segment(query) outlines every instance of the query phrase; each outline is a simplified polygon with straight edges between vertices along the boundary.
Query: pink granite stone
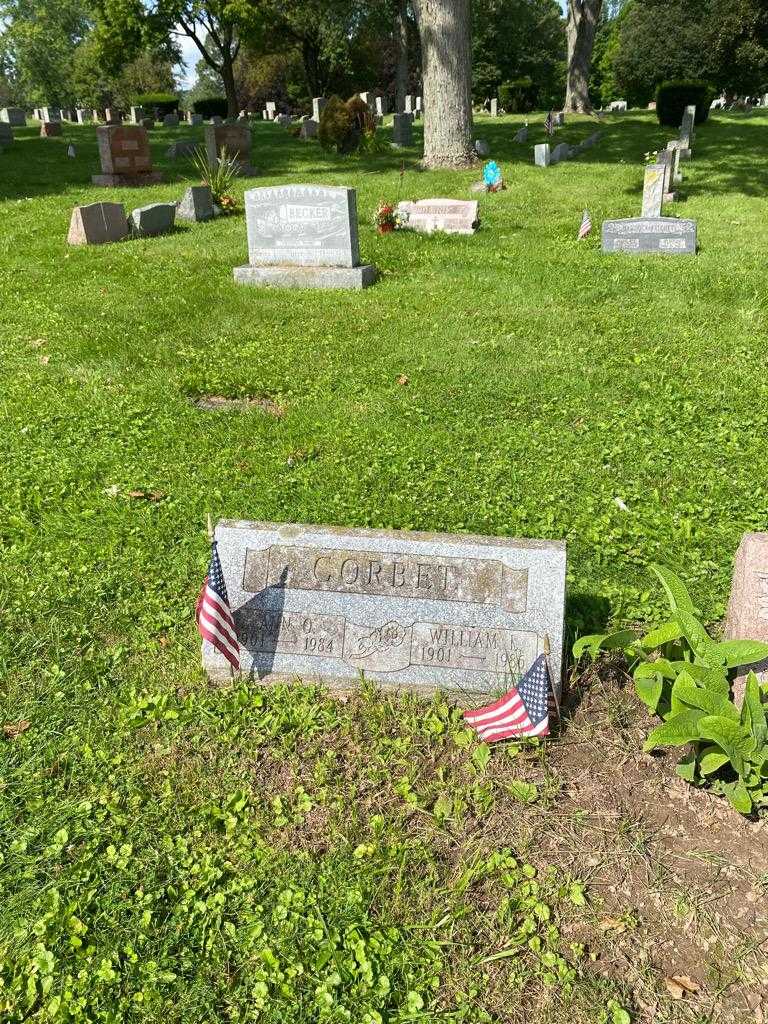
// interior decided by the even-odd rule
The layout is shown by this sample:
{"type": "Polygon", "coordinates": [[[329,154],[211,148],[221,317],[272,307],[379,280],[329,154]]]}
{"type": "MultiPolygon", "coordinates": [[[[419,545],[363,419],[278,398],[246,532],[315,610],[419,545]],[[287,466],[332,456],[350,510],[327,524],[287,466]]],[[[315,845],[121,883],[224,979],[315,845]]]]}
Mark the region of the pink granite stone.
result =
{"type": "MultiPolygon", "coordinates": [[[[744,533],[734,560],[733,578],[727,618],[726,633],[728,639],[747,639],[768,642],[768,532],[755,533],[744,533]]],[[[755,671],[762,682],[768,681],[768,659],[755,665],[742,668],[734,684],[734,700],[739,707],[743,701],[747,675],[749,670],[755,671]]]]}

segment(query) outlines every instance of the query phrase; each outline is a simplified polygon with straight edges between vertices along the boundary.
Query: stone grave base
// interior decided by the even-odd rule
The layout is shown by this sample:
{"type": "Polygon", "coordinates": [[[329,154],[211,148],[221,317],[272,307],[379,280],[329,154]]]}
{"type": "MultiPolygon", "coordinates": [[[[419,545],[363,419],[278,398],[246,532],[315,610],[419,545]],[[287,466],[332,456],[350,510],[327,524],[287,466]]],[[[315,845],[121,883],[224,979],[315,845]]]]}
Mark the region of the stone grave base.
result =
{"type": "Polygon", "coordinates": [[[364,265],[353,267],[263,265],[257,266],[247,265],[233,269],[236,283],[260,286],[287,288],[342,289],[360,289],[370,286],[376,281],[377,271],[375,265],[364,265]]]}
{"type": "Polygon", "coordinates": [[[106,187],[138,187],[146,185],[159,183],[163,181],[163,176],[161,172],[151,172],[146,174],[136,175],[108,174],[100,174],[92,176],[92,184],[97,186],[106,187]]]}

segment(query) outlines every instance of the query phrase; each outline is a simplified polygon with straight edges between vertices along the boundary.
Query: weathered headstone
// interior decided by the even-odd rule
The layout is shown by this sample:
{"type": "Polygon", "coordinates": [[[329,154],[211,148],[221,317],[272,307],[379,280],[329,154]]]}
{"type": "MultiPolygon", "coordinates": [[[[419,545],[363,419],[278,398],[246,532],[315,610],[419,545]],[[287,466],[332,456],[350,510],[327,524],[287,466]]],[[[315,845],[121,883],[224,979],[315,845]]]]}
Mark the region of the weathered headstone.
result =
{"type": "Polygon", "coordinates": [[[319,126],[319,122],[309,117],[302,122],[300,130],[300,138],[307,140],[312,139],[317,137],[319,126]]]}
{"type": "Polygon", "coordinates": [[[624,252],[634,254],[696,254],[696,221],[691,220],[662,217],[606,220],[602,226],[602,252],[607,253],[624,252]]]}
{"type": "Polygon", "coordinates": [[[513,137],[513,141],[517,143],[526,143],[528,139],[528,127],[524,126],[517,131],[513,137]]]}
{"type": "Polygon", "coordinates": [[[81,108],[77,108],[75,112],[76,123],[81,124],[88,123],[91,119],[91,114],[85,109],[81,108]]]}
{"type": "Polygon", "coordinates": [[[162,174],[153,170],[147,130],[141,126],[121,125],[107,125],[96,128],[101,166],[101,173],[92,177],[93,184],[106,187],[146,185],[162,181],[162,174]]]}
{"type": "Polygon", "coordinates": [[[141,122],[141,127],[148,131],[154,128],[155,123],[153,117],[144,117],[141,122]]]}
{"type": "Polygon", "coordinates": [[[446,198],[432,198],[415,202],[411,201],[403,201],[398,204],[398,211],[407,215],[408,227],[419,232],[429,233],[438,232],[461,234],[473,234],[479,223],[477,200],[462,200],[446,198]]]}
{"type": "Polygon", "coordinates": [[[274,120],[276,113],[276,103],[272,101],[268,101],[264,104],[268,115],[268,119],[274,120]]]}
{"type": "Polygon", "coordinates": [[[413,97],[411,94],[407,94],[404,98],[404,113],[414,113],[414,108],[413,97]]]}
{"type": "Polygon", "coordinates": [[[95,109],[92,109],[91,114],[91,120],[96,123],[97,123],[101,120],[101,116],[99,111],[95,109]]]}
{"type": "MultiPolygon", "coordinates": [[[[726,628],[726,638],[732,640],[755,640],[768,643],[768,532],[743,534],[735,559],[726,628]]],[[[740,669],[733,686],[734,700],[738,706],[742,705],[748,670],[756,671],[761,682],[768,682],[768,660],[740,669]]]]}
{"type": "Polygon", "coordinates": [[[388,103],[386,97],[379,95],[375,97],[374,104],[374,111],[377,116],[384,117],[388,112],[388,103]]]}
{"type": "Polygon", "coordinates": [[[292,120],[291,116],[286,113],[281,113],[275,116],[275,122],[284,127],[290,126],[292,120]]]}
{"type": "Polygon", "coordinates": [[[61,122],[61,110],[58,108],[53,108],[45,107],[41,109],[41,118],[45,123],[61,122]]]}
{"type": "Polygon", "coordinates": [[[569,159],[570,155],[570,146],[566,143],[560,143],[552,150],[550,158],[550,163],[555,164],[563,160],[569,159]]]}
{"type": "Polygon", "coordinates": [[[418,113],[422,111],[422,95],[417,95],[415,99],[415,109],[418,113]]]}
{"type": "Polygon", "coordinates": [[[413,122],[413,116],[411,113],[393,114],[393,144],[397,146],[411,146],[413,142],[412,128],[413,122]]]}
{"type": "MultiPolygon", "coordinates": [[[[336,690],[356,689],[361,675],[390,690],[406,689],[424,695],[449,690],[462,704],[477,704],[488,695],[508,691],[548,648],[552,685],[560,693],[567,550],[564,542],[475,536],[224,521],[216,527],[217,545],[240,648],[242,674],[267,683],[292,680],[321,681],[336,690]]],[[[230,679],[229,664],[209,642],[203,642],[203,666],[212,679],[230,679]]]]}
{"type": "Polygon", "coordinates": [[[11,107],[9,108],[3,108],[0,112],[0,121],[4,122],[12,126],[21,127],[26,125],[26,115],[24,109],[20,108],[11,107]]]}
{"type": "Polygon", "coordinates": [[[134,124],[141,124],[144,118],[145,114],[143,107],[139,106],[132,106],[130,109],[130,121],[134,124]]]}
{"type": "Polygon", "coordinates": [[[323,110],[327,102],[326,98],[322,96],[318,97],[314,97],[312,101],[313,106],[312,111],[312,119],[319,122],[323,110]]]}
{"type": "Polygon", "coordinates": [[[487,141],[483,139],[477,139],[474,143],[474,148],[477,155],[481,157],[486,157],[490,155],[490,147],[487,141]]]}
{"type": "Polygon", "coordinates": [[[234,278],[239,283],[294,288],[364,288],[376,280],[376,268],[372,265],[360,265],[355,189],[314,185],[286,185],[253,189],[244,193],[250,264],[234,269],[234,278]]]}
{"type": "Polygon", "coordinates": [[[694,134],[694,130],[696,110],[696,105],[687,105],[684,110],[681,127],[681,135],[691,139],[694,134]]]}
{"type": "Polygon", "coordinates": [[[242,176],[252,176],[257,173],[250,163],[251,157],[252,138],[250,126],[241,124],[223,125],[207,125],[204,130],[206,151],[209,164],[215,165],[225,149],[227,158],[236,160],[242,176]]]}
{"type": "Polygon", "coordinates": [[[656,162],[664,167],[663,200],[666,203],[675,201],[675,196],[673,186],[673,174],[675,155],[673,150],[666,149],[658,152],[656,162]]]}
{"type": "Polygon", "coordinates": [[[534,161],[536,166],[545,167],[549,167],[551,160],[550,146],[548,143],[536,144],[534,150],[534,161]]]}
{"type": "Polygon", "coordinates": [[[215,214],[211,190],[209,186],[192,186],[187,189],[177,209],[176,215],[178,219],[195,222],[203,222],[213,219],[215,214]]]}
{"type": "Polygon", "coordinates": [[[169,127],[174,128],[179,126],[179,117],[177,113],[169,113],[164,116],[163,121],[164,127],[169,127]]]}
{"type": "Polygon", "coordinates": [[[672,182],[676,184],[682,181],[682,174],[680,168],[680,150],[677,139],[667,143],[667,150],[673,153],[672,175],[672,182]]]}
{"type": "Polygon", "coordinates": [[[47,138],[61,136],[62,132],[62,124],[58,121],[51,122],[43,121],[40,127],[40,136],[47,138]]]}
{"type": "Polygon", "coordinates": [[[0,121],[0,146],[4,146],[12,144],[13,140],[13,130],[11,125],[6,122],[0,121]]]}
{"type": "Polygon", "coordinates": [[[196,127],[202,125],[204,121],[203,115],[198,113],[190,112],[187,119],[190,126],[196,127]]]}
{"type": "Polygon", "coordinates": [[[171,231],[174,227],[177,208],[176,203],[153,203],[133,210],[130,217],[130,226],[132,231],[136,236],[143,237],[157,236],[171,231]]]}
{"type": "Polygon", "coordinates": [[[494,98],[490,100],[490,116],[494,117],[498,117],[498,99],[494,98]]]}
{"type": "Polygon", "coordinates": [[[104,118],[107,125],[118,125],[122,124],[122,115],[120,111],[115,108],[106,108],[104,114],[104,118]]]}
{"type": "Polygon", "coordinates": [[[193,156],[199,144],[194,139],[178,139],[167,148],[166,155],[169,159],[176,159],[180,157],[193,156]]]}
{"type": "Polygon", "coordinates": [[[614,112],[624,112],[628,109],[627,105],[627,101],[621,100],[617,100],[619,101],[614,101],[609,104],[608,110],[614,112]]]}
{"type": "Polygon", "coordinates": [[[128,236],[129,229],[124,206],[118,203],[94,203],[86,205],[77,206],[73,209],[67,242],[71,245],[95,245],[118,241],[128,236]]]}
{"type": "Polygon", "coordinates": [[[660,163],[652,163],[645,166],[641,216],[643,218],[660,217],[663,203],[666,167],[660,163]]]}

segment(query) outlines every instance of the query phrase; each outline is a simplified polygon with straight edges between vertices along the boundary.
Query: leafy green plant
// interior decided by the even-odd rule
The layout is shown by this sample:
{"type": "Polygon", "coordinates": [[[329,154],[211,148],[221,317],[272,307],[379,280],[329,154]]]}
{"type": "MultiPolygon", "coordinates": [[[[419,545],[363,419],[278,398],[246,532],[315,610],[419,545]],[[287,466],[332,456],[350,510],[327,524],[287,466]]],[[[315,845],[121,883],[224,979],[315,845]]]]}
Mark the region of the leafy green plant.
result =
{"type": "Polygon", "coordinates": [[[731,678],[739,668],[768,658],[768,644],[750,640],[713,641],[704,627],[683,581],[667,568],[652,566],[664,589],[672,612],[670,619],[639,638],[631,629],[582,637],[574,644],[573,653],[577,660],[586,654],[594,660],[603,651],[622,651],[629,660],[637,694],[647,707],[664,721],[647,737],[645,751],[664,746],[692,746],[677,768],[678,775],[695,785],[707,786],[726,797],[734,808],[745,815],[768,804],[768,685],[760,685],[754,673],[749,673],[744,701],[740,710],[731,699],[731,678]]]}
{"type": "Polygon", "coordinates": [[[211,163],[206,152],[202,147],[198,147],[195,151],[192,158],[193,163],[200,175],[202,182],[210,187],[214,202],[225,212],[232,212],[236,206],[236,202],[232,194],[231,190],[235,180],[240,174],[240,166],[235,156],[229,156],[225,146],[215,162],[211,163]]]}
{"type": "Polygon", "coordinates": [[[192,105],[192,110],[196,113],[201,115],[205,118],[210,118],[214,116],[219,116],[226,119],[228,112],[228,104],[226,98],[222,97],[204,97],[194,101],[192,105]]]}

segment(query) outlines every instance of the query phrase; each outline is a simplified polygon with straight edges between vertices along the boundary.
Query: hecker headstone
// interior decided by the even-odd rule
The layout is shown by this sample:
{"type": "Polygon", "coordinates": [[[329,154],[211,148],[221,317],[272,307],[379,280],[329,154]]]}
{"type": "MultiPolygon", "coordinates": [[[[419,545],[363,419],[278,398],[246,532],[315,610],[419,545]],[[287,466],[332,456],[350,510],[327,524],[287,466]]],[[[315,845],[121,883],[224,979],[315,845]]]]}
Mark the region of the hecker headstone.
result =
{"type": "Polygon", "coordinates": [[[147,130],[141,126],[125,125],[107,125],[96,128],[102,173],[92,177],[93,184],[101,186],[138,186],[155,183],[162,181],[162,175],[158,172],[153,171],[151,155],[147,130]]]}
{"type": "Polygon", "coordinates": [[[432,198],[415,202],[411,201],[403,201],[398,204],[398,211],[407,215],[408,227],[419,232],[427,233],[440,232],[462,234],[473,234],[479,223],[477,200],[462,200],[446,198],[432,198]]]}
{"type": "Polygon", "coordinates": [[[660,163],[646,164],[644,179],[641,216],[645,218],[660,217],[663,202],[666,168],[660,163]]]}
{"type": "Polygon", "coordinates": [[[252,176],[257,173],[250,163],[252,140],[251,130],[249,124],[223,124],[219,125],[208,125],[204,127],[206,152],[209,164],[215,165],[225,149],[227,157],[236,161],[242,176],[252,176]]]}
{"type": "Polygon", "coordinates": [[[695,254],[697,237],[696,221],[664,217],[611,220],[602,223],[602,249],[604,253],[624,252],[634,254],[652,253],[657,254],[695,254]]]}
{"type": "Polygon", "coordinates": [[[245,192],[245,206],[250,265],[236,268],[233,275],[238,283],[297,288],[364,288],[376,280],[376,268],[372,265],[360,265],[355,189],[314,185],[286,185],[253,189],[245,192]]]}
{"type": "MultiPolygon", "coordinates": [[[[549,642],[553,684],[559,692],[563,638],[566,558],[565,542],[457,535],[224,521],[215,528],[218,549],[241,650],[241,672],[266,683],[286,680],[322,681],[337,691],[357,688],[361,673],[389,690],[406,689],[425,694],[447,689],[464,703],[475,703],[488,694],[505,692],[526,672],[549,642]]],[[[206,641],[203,645],[203,665],[211,678],[229,678],[228,662],[206,641]]]]}
{"type": "MultiPolygon", "coordinates": [[[[768,532],[743,534],[735,559],[726,628],[727,639],[746,639],[768,642],[768,532]]],[[[761,682],[768,682],[768,660],[740,669],[733,687],[736,706],[742,705],[748,670],[756,671],[761,682]]]]}

